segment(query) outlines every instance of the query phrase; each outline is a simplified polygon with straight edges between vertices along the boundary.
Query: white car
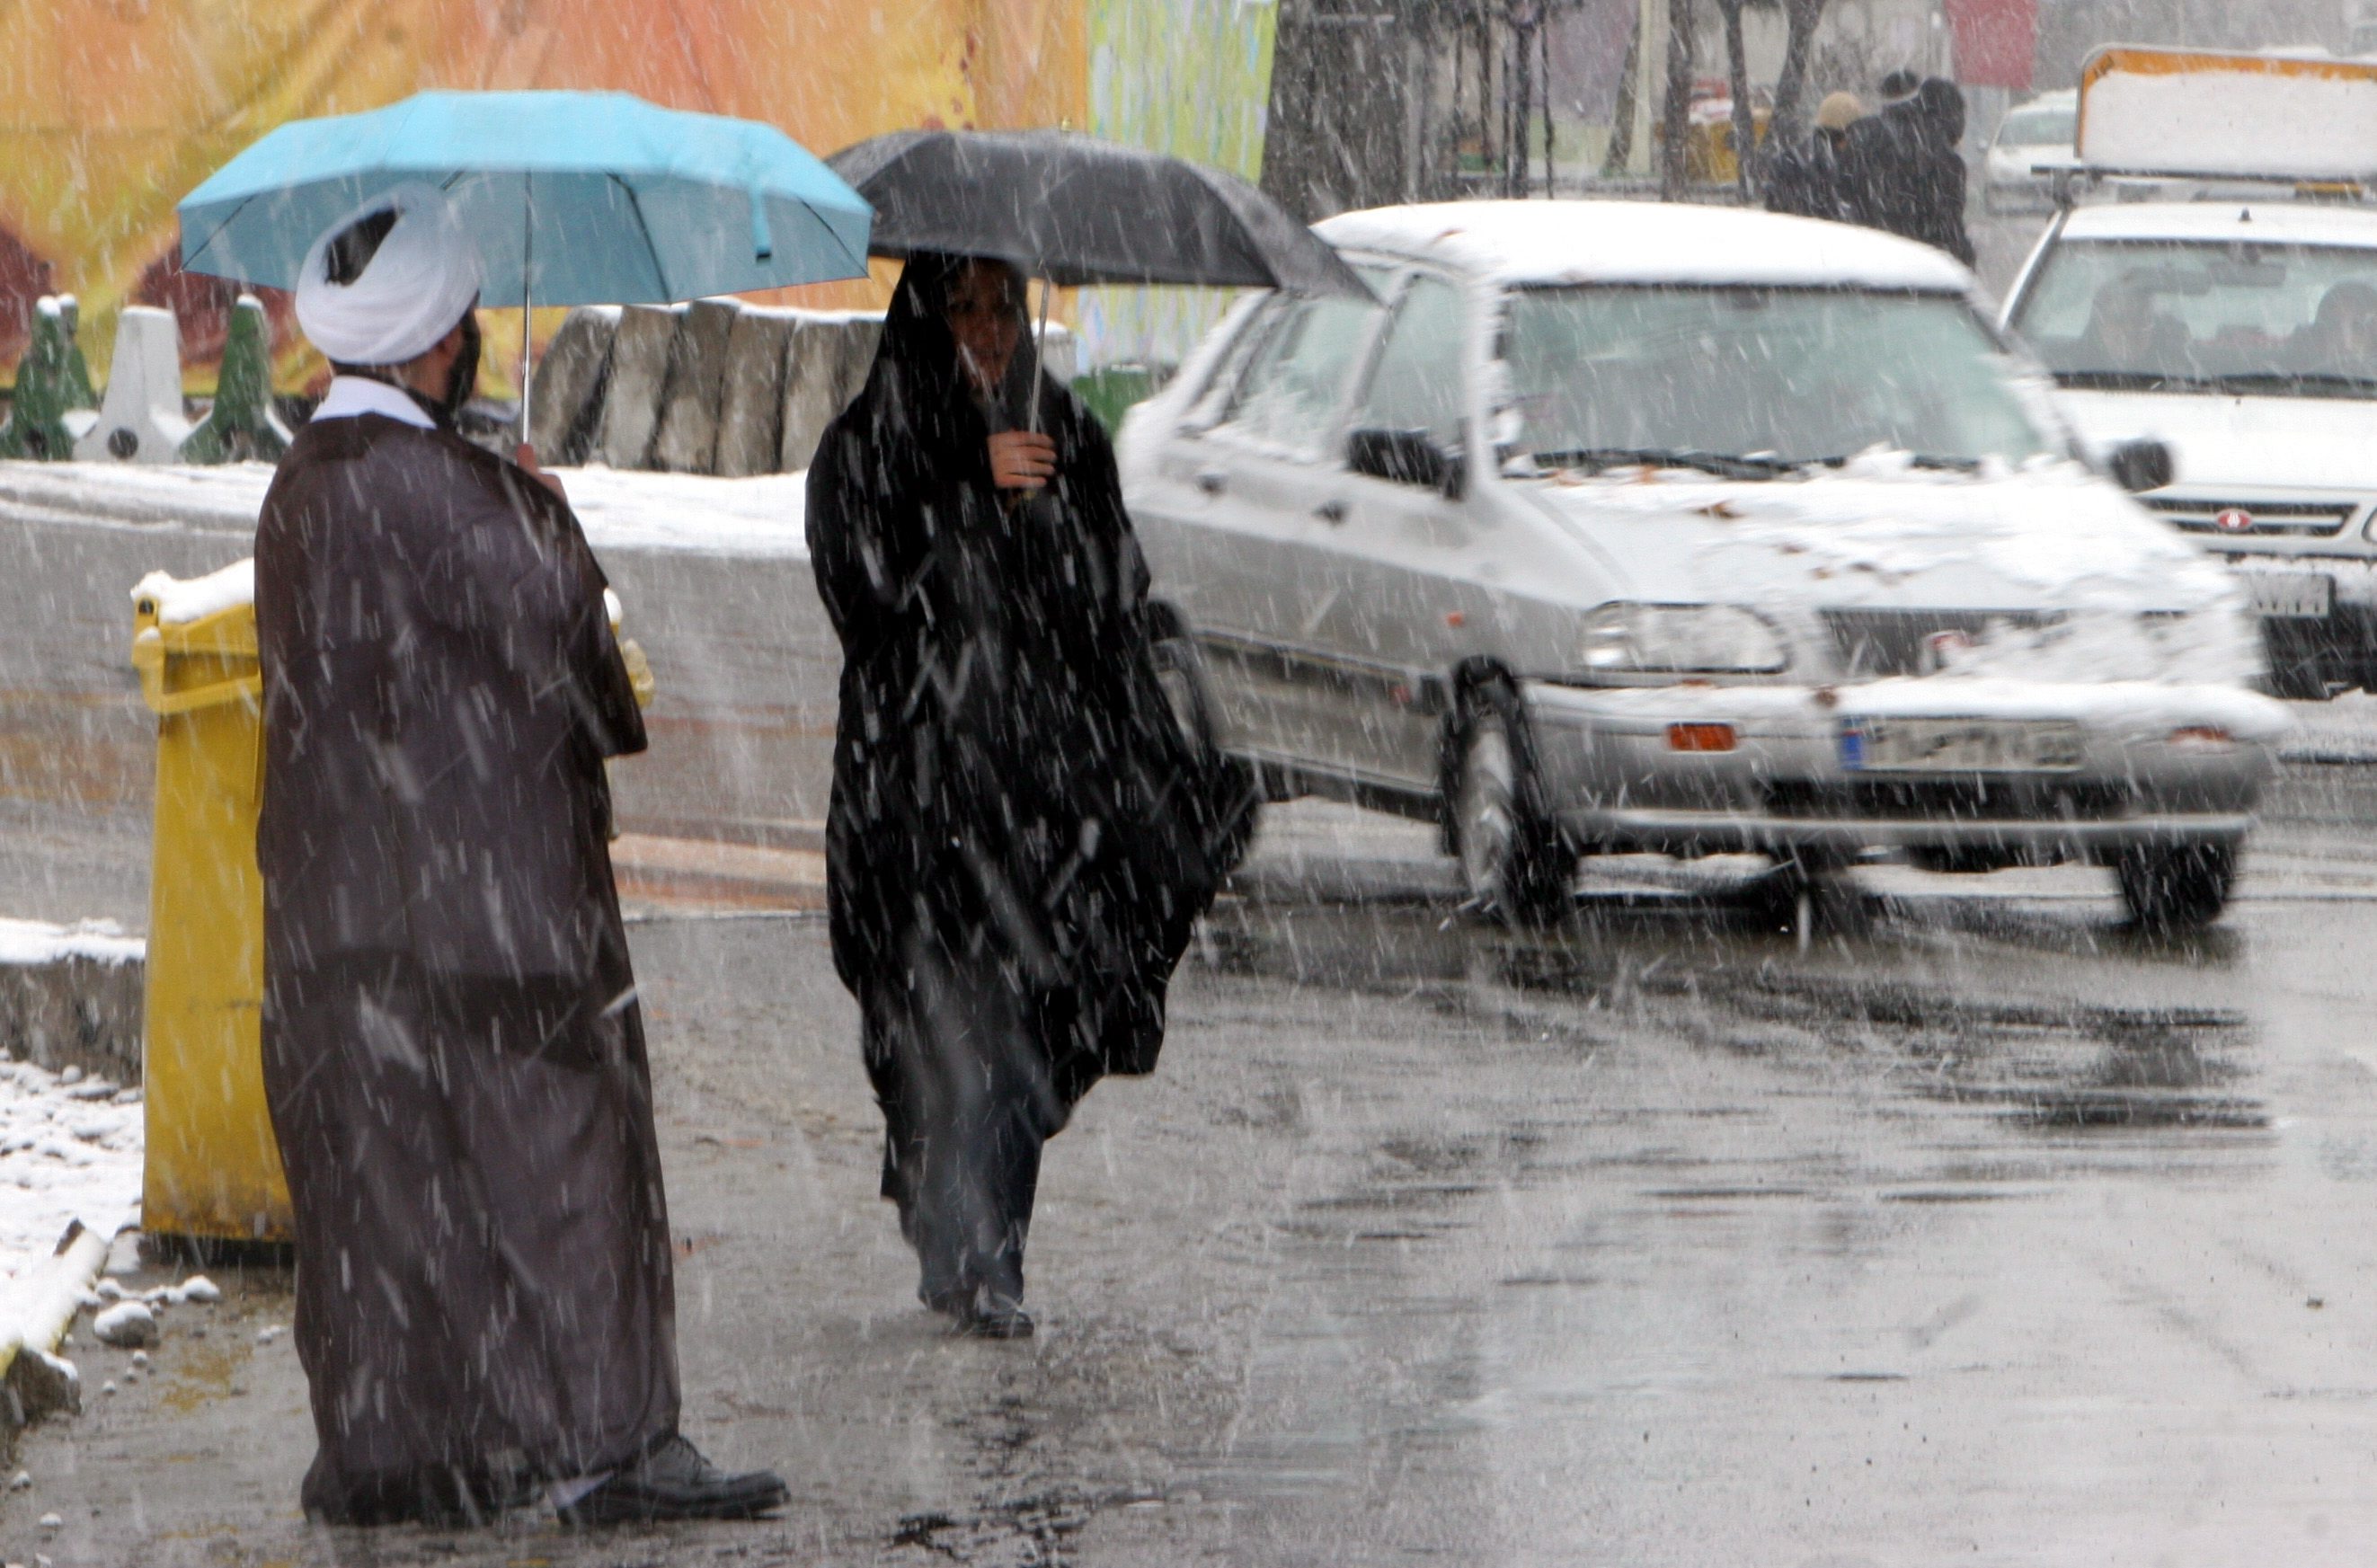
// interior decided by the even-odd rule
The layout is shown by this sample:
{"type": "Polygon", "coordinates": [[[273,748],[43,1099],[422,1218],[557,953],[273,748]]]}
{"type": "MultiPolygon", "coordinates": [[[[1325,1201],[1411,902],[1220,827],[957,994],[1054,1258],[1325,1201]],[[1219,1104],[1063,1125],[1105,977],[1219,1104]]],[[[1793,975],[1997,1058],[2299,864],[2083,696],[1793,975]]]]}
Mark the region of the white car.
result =
{"type": "Polygon", "coordinates": [[[2104,446],[2151,437],[2171,450],[2176,481],[2140,498],[2237,570],[2262,617],[2275,688],[2286,696],[2318,698],[2347,686],[2377,687],[2377,209],[2264,197],[2259,198],[2078,207],[2049,227],[2012,293],[2004,317],[2055,377],[2063,408],[2089,443],[2104,446]]]}
{"type": "Polygon", "coordinates": [[[2077,111],[2077,92],[2070,90],[2044,93],[2011,110],[1999,126],[1982,160],[1982,197],[1985,210],[1994,213],[2050,210],[2053,206],[2052,177],[2034,172],[2042,167],[2069,166],[2074,162],[2077,111]]]}
{"type": "Polygon", "coordinates": [[[2111,864],[2142,922],[2189,925],[2218,915],[2284,714],[2246,685],[2260,668],[2251,616],[2235,581],[2075,458],[2044,382],[2006,353],[1962,267],[1931,248],[1858,228],[1709,206],[1535,201],[1412,207],[1341,215],[1320,225],[1384,302],[1257,295],[1232,311],[1165,391],[1132,412],[1120,438],[1125,493],[1143,545],[1183,724],[1267,797],[1319,792],[1441,823],[1478,904],[1529,916],[1565,907],[1579,854],[1766,852],[1792,881],[1887,850],[1948,871],[2074,859],[2111,864]]]}

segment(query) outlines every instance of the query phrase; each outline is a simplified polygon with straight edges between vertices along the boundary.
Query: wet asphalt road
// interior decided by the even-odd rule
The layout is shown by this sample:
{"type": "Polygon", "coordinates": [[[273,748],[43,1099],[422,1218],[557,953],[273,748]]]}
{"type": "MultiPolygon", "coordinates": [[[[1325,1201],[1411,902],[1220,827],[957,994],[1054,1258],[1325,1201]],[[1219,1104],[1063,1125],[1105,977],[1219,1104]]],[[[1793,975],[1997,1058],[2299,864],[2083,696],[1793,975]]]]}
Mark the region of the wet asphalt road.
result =
{"type": "MultiPolygon", "coordinates": [[[[2362,1563],[2377,1528],[2377,768],[2290,766],[2277,784],[2237,906],[2212,933],[2168,942],[2125,931],[2103,874],[2063,870],[1956,880],[1872,868],[1824,904],[1807,944],[1763,926],[1715,867],[1597,866],[1567,928],[1517,936],[1464,920],[1426,830],[1327,806],[1282,808],[1182,970],[1162,1071],[1099,1087],[1049,1151],[1031,1259],[1039,1339],[1009,1347],[950,1340],[912,1301],[913,1268],[874,1190],[877,1125],[798,851],[819,810],[833,660],[800,565],[646,555],[609,562],[663,680],[654,753],[618,771],[631,829],[654,843],[721,842],[769,856],[731,889],[659,879],[634,900],[679,1260],[687,1430],[722,1460],[781,1466],[795,1502],[778,1521],[567,1538],[532,1513],[482,1534],[309,1532],[293,1507],[311,1440],[288,1340],[283,1275],[223,1273],[225,1305],[171,1311],[152,1376],[101,1395],[125,1360],[80,1337],[88,1410],[22,1440],[31,1489],[0,1495],[0,1559],[94,1564],[815,1562],[1898,1564],[2362,1563]]],[[[143,918],[147,728],[122,663],[129,582],[152,565],[188,574],[245,552],[238,537],[1,516],[0,648],[0,914],[143,918]]]]}

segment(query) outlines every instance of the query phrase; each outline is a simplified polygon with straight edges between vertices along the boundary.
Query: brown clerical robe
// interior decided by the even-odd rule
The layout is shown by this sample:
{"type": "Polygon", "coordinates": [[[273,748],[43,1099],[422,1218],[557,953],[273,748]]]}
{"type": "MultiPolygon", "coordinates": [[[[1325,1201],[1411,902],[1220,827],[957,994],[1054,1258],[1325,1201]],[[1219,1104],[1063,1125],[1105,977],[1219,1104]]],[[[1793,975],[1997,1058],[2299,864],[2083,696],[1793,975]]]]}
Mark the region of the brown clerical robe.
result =
{"type": "Polygon", "coordinates": [[[526,1483],[616,1467],[676,1428],[671,1258],[642,1032],[609,862],[604,757],[643,749],[646,736],[602,600],[605,581],[569,509],[518,468],[445,431],[367,413],[309,424],[284,458],[264,504],[257,543],[257,609],[265,696],[264,790],[257,849],[265,892],[264,1071],[297,1220],[296,1344],[308,1378],[320,1449],[303,1490],[309,1514],[358,1522],[486,1504],[526,1483]]]}

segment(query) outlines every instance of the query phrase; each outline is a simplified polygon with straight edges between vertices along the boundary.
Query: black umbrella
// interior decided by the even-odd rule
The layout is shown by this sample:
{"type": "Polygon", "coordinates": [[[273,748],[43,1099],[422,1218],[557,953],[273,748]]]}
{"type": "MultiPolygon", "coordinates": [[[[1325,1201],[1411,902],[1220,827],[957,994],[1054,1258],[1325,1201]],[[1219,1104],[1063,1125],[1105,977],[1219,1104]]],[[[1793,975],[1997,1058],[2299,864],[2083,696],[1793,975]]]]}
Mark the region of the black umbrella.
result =
{"type": "Polygon", "coordinates": [[[1045,130],[1016,132],[903,131],[877,137],[835,153],[827,162],[875,209],[870,252],[893,258],[927,251],[997,257],[1059,286],[1153,284],[1269,287],[1294,292],[1371,296],[1363,282],[1326,243],[1254,186],[1232,175],[1178,159],[1072,133],[1045,130]]]}

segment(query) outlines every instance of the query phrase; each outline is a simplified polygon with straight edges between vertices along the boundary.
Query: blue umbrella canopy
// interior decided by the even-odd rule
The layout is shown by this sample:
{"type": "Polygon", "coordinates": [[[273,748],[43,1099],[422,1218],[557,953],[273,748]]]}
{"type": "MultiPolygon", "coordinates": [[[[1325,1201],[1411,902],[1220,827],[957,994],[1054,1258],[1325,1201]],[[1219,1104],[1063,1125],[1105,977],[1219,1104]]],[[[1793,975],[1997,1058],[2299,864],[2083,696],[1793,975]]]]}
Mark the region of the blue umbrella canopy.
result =
{"type": "Polygon", "coordinates": [[[871,209],[848,185],[780,130],[756,122],[661,108],[628,94],[566,91],[428,91],[376,111],[284,124],[245,150],[181,201],[182,262],[187,269],[252,283],[293,289],[311,242],[367,199],[411,179],[444,189],[483,252],[488,305],[527,299],[548,305],[663,302],[865,275],[871,209]]]}

